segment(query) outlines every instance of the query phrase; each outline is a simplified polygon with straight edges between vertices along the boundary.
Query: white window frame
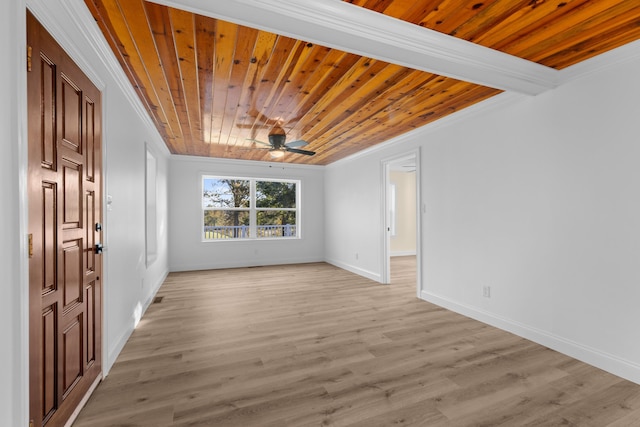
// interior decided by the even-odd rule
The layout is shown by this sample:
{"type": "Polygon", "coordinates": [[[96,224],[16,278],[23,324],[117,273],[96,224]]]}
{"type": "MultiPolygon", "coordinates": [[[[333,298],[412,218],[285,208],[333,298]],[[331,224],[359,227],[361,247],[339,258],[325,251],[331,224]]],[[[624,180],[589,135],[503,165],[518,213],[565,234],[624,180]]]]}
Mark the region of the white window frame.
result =
{"type": "Polygon", "coordinates": [[[298,179],[290,179],[249,177],[202,174],[201,179],[200,201],[201,205],[200,227],[201,231],[201,241],[206,243],[213,242],[228,242],[278,240],[292,240],[301,238],[301,192],[302,182],[298,179]],[[250,189],[249,207],[221,207],[209,208],[204,206],[204,185],[206,179],[234,180],[249,181],[250,189]],[[249,230],[249,237],[242,238],[210,239],[205,238],[204,219],[205,212],[209,210],[220,211],[232,211],[249,212],[250,221],[249,230]],[[296,208],[258,208],[256,201],[256,182],[271,182],[294,183],[296,186],[296,208]],[[258,237],[257,214],[258,211],[291,211],[295,212],[296,219],[295,230],[295,235],[291,236],[273,237],[258,237]]]}

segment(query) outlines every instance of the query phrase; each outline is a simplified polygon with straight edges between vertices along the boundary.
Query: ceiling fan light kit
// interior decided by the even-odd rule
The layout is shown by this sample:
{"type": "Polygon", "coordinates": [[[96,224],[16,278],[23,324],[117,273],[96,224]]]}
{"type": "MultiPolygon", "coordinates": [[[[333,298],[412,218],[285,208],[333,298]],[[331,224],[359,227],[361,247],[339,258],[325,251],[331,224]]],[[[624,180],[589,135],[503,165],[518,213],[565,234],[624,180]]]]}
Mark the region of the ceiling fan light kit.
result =
{"type": "Polygon", "coordinates": [[[302,147],[309,144],[303,140],[297,140],[286,143],[286,135],[281,128],[277,127],[268,135],[268,143],[251,138],[248,140],[258,144],[265,145],[265,148],[269,147],[270,156],[275,159],[282,158],[286,152],[290,152],[310,156],[317,154],[313,151],[303,150],[296,147],[302,147]]]}
{"type": "Polygon", "coordinates": [[[279,149],[279,148],[284,146],[285,144],[286,136],[287,135],[278,133],[276,134],[272,134],[268,135],[268,138],[269,142],[274,148],[279,149]]]}

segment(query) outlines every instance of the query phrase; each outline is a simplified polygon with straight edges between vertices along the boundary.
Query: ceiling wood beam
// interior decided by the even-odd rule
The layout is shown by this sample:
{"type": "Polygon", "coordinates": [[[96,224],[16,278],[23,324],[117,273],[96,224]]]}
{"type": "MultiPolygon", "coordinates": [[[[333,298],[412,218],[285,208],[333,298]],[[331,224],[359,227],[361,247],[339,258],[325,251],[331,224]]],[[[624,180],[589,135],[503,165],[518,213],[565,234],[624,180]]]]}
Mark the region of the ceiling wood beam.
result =
{"type": "Polygon", "coordinates": [[[338,0],[245,0],[204,2],[200,0],[152,0],[153,2],[252,27],[400,65],[502,90],[535,96],[558,85],[558,71],[548,67],[384,15],[338,0]]]}

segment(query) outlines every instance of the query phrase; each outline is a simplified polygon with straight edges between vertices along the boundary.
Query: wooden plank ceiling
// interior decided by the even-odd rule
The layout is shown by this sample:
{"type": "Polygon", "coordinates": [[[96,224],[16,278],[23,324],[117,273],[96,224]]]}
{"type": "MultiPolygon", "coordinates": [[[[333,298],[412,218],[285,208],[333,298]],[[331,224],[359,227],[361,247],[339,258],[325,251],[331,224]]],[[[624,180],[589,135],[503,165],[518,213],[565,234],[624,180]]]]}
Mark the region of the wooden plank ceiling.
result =
{"type": "MultiPolygon", "coordinates": [[[[303,149],[317,152],[313,157],[289,152],[277,161],[325,165],[439,119],[497,94],[500,90],[420,71],[304,41],[141,0],[84,0],[89,8],[172,153],[176,154],[250,160],[272,160],[268,148],[249,139],[267,142],[269,133],[285,132],[289,141],[302,139],[310,143],[303,149]]],[[[640,38],[640,1],[634,0],[350,0],[349,3],[559,70],[640,38]]]]}

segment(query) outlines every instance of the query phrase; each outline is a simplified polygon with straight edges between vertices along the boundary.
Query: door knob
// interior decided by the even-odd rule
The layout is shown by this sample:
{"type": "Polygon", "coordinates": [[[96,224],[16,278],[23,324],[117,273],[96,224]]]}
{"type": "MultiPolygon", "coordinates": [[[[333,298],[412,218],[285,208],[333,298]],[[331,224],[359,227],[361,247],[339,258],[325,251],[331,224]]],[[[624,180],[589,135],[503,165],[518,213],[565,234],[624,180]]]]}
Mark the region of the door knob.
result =
{"type": "Polygon", "coordinates": [[[102,254],[104,249],[102,244],[101,243],[97,243],[95,246],[95,253],[98,254],[102,254]]]}

